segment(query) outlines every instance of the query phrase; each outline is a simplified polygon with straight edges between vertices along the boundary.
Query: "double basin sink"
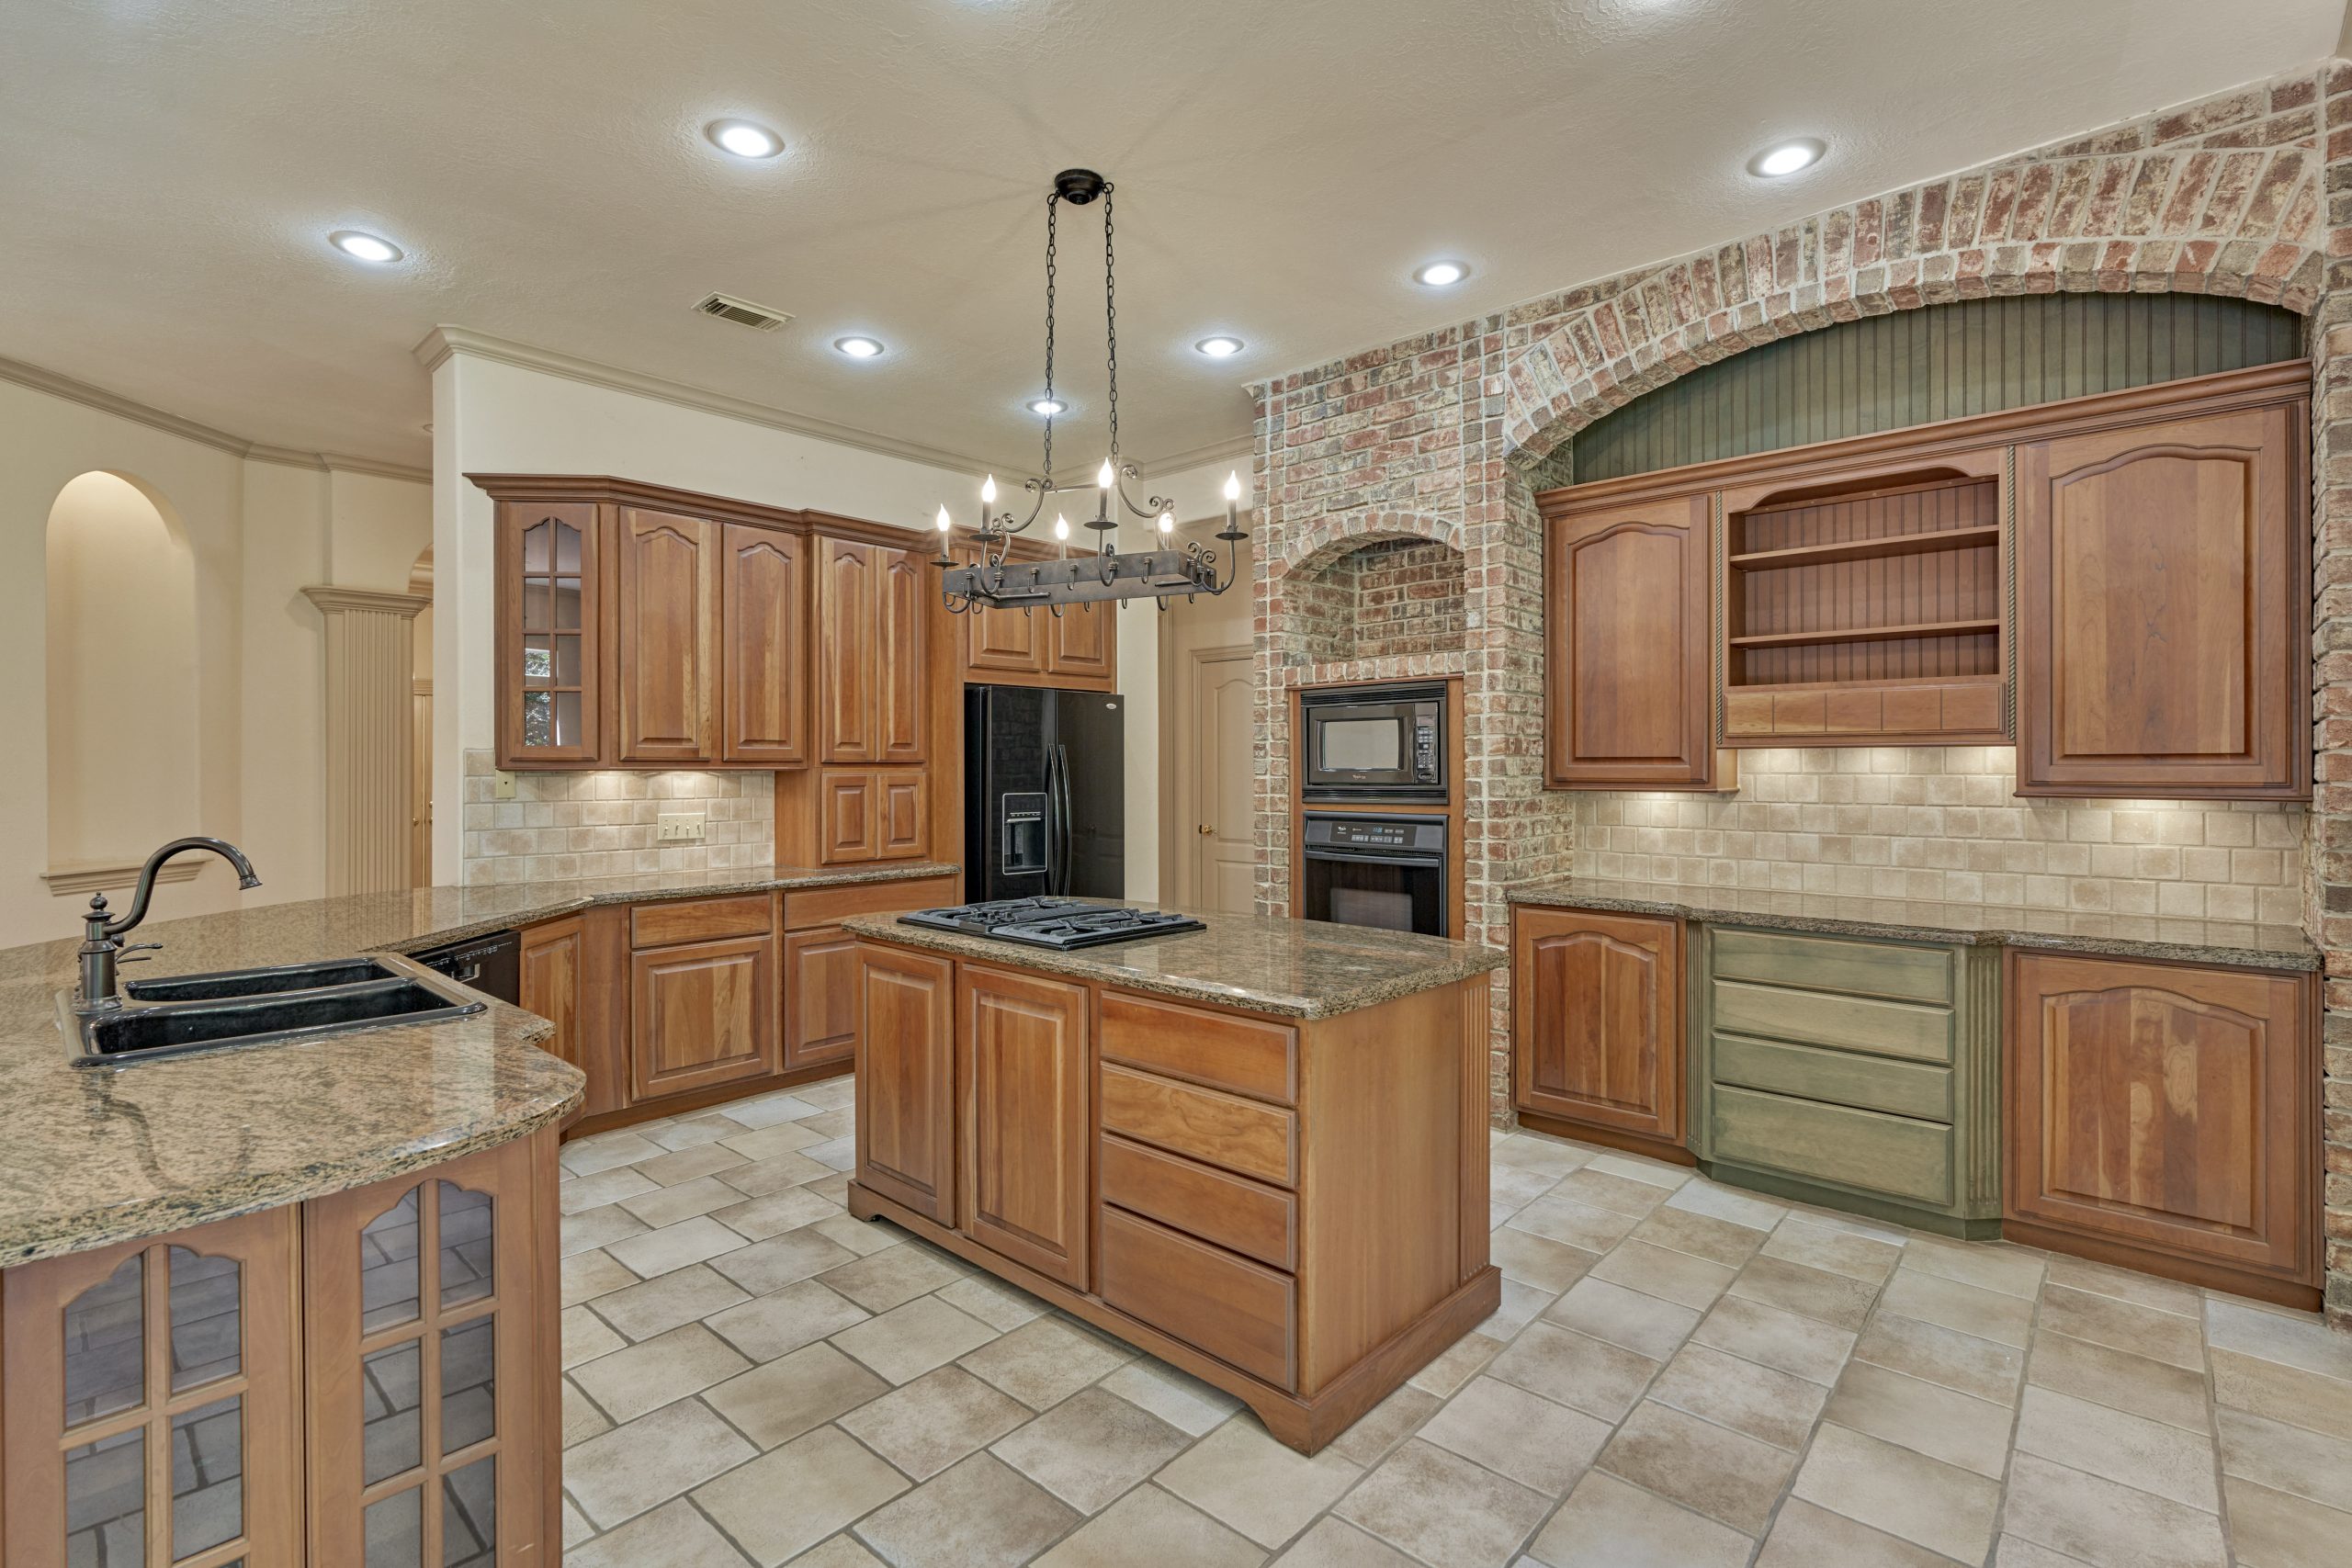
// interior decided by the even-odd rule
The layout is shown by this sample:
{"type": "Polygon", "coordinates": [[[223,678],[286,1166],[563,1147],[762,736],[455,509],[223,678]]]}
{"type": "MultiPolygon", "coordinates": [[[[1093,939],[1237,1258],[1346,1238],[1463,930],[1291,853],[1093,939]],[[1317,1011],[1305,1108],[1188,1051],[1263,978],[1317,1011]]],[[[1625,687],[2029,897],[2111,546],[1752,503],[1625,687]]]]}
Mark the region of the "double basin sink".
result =
{"type": "Polygon", "coordinates": [[[194,1052],[293,1041],[390,1025],[444,1021],[483,1010],[487,1002],[421,965],[395,957],[361,957],[300,964],[155,978],[127,983],[121,1007],[90,1010],[75,1010],[72,992],[60,993],[60,1014],[76,1066],[114,1066],[194,1052]]]}

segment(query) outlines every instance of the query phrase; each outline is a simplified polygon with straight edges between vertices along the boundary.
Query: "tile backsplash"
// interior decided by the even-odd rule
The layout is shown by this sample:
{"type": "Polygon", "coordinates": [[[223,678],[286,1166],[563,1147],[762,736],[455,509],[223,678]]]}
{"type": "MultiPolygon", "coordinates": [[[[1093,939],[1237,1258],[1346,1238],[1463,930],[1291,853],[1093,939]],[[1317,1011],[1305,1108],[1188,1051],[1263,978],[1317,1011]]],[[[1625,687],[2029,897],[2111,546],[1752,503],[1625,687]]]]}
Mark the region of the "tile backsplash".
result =
{"type": "Polygon", "coordinates": [[[1740,791],[1726,797],[1626,793],[1579,797],[1574,873],[1589,876],[1977,904],[2301,924],[2305,807],[2265,803],[2020,799],[2014,795],[2014,750],[2004,746],[1906,749],[1756,749],[1739,753],[1740,791]]]}
{"type": "Polygon", "coordinates": [[[461,880],[465,886],[665,872],[718,870],[766,865],[774,859],[774,775],[766,771],[517,773],[514,800],[495,800],[495,753],[480,750],[465,753],[461,880]],[[658,816],[696,810],[707,817],[704,842],[657,844],[658,816]]]}

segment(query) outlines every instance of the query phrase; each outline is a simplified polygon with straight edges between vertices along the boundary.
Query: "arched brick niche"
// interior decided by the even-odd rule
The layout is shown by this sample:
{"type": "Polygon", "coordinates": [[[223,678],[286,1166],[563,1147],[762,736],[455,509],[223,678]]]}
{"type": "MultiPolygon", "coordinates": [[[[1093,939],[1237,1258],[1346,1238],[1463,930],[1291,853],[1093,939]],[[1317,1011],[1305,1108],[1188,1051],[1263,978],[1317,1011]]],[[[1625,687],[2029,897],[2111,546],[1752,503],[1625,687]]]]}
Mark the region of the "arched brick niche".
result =
{"type": "Polygon", "coordinates": [[[1332,526],[1292,541],[1275,570],[1275,583],[1290,649],[1298,664],[1317,671],[1343,666],[1376,671],[1401,660],[1459,658],[1466,628],[1465,577],[1458,522],[1410,514],[1368,514],[1335,519],[1332,526]]]}

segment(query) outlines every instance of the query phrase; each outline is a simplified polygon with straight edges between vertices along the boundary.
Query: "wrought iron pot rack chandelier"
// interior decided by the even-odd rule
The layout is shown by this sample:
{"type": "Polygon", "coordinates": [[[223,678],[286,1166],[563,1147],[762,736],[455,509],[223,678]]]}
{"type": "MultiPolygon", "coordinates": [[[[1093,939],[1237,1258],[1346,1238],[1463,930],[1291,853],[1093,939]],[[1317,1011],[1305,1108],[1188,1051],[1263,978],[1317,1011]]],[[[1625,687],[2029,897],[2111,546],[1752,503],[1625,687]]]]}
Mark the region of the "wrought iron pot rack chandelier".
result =
{"type": "MultiPolygon", "coordinates": [[[[1119,446],[1114,204],[1114,186],[1094,170],[1072,169],[1057,174],[1046,200],[1045,392],[1036,406],[1045,416],[1042,472],[1023,484],[1035,498],[1026,517],[1016,522],[1011,510],[996,513],[997,487],[992,475],[982,485],[980,522],[972,533],[978,557],[968,564],[958,561],[949,550],[955,525],[944,503],[937,513],[943,595],[949,609],[958,614],[993,608],[1048,609],[1057,616],[1066,604],[1154,598],[1164,607],[1172,597],[1227,592],[1236,579],[1233,547],[1249,536],[1238,525],[1238,474],[1227,476],[1226,528],[1215,537],[1226,547],[1221,573],[1217,552],[1197,543],[1121,555],[1116,547],[1117,505],[1139,518],[1155,519],[1162,540],[1174,532],[1173,501],[1155,494],[1139,505],[1128,493],[1127,483],[1143,479],[1138,466],[1121,458],[1119,446]],[[1101,199],[1104,214],[1104,300],[1108,353],[1108,455],[1091,482],[1097,493],[1094,515],[1082,525],[1096,536],[1096,555],[1017,563],[1009,559],[1012,540],[1036,524],[1052,496],[1088,488],[1088,483],[1057,483],[1053,469],[1054,420],[1060,408],[1054,391],[1058,209],[1063,202],[1081,208],[1101,199]]],[[[1052,527],[1054,539],[1067,544],[1071,528],[1065,515],[1057,513],[1052,527]]]]}

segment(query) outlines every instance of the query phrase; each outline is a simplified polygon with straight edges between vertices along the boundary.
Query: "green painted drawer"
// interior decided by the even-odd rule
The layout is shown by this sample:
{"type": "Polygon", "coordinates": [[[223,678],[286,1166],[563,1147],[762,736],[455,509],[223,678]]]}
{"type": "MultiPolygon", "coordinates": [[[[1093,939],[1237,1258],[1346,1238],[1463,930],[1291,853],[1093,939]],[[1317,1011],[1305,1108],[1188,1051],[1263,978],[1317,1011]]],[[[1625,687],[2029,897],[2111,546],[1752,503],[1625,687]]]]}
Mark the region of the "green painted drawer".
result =
{"type": "Polygon", "coordinates": [[[1712,1040],[1713,1079],[1716,1083],[1937,1122],[1952,1121],[1952,1068],[1716,1032],[1712,1040]]]}
{"type": "Polygon", "coordinates": [[[1765,931],[1717,928],[1713,933],[1713,975],[1722,978],[1950,1006],[1955,997],[1954,954],[1948,949],[1765,931]]]}
{"type": "Polygon", "coordinates": [[[1714,1157],[1941,1207],[1955,1201],[1953,1133],[1949,1125],[1721,1086],[1713,1090],[1712,1145],[1714,1157]]]}
{"type": "Polygon", "coordinates": [[[1752,984],[1721,978],[1719,966],[1711,992],[1713,1025],[1740,1034],[1829,1046],[1941,1065],[1952,1061],[1953,1020],[1949,1008],[1752,984]]]}

